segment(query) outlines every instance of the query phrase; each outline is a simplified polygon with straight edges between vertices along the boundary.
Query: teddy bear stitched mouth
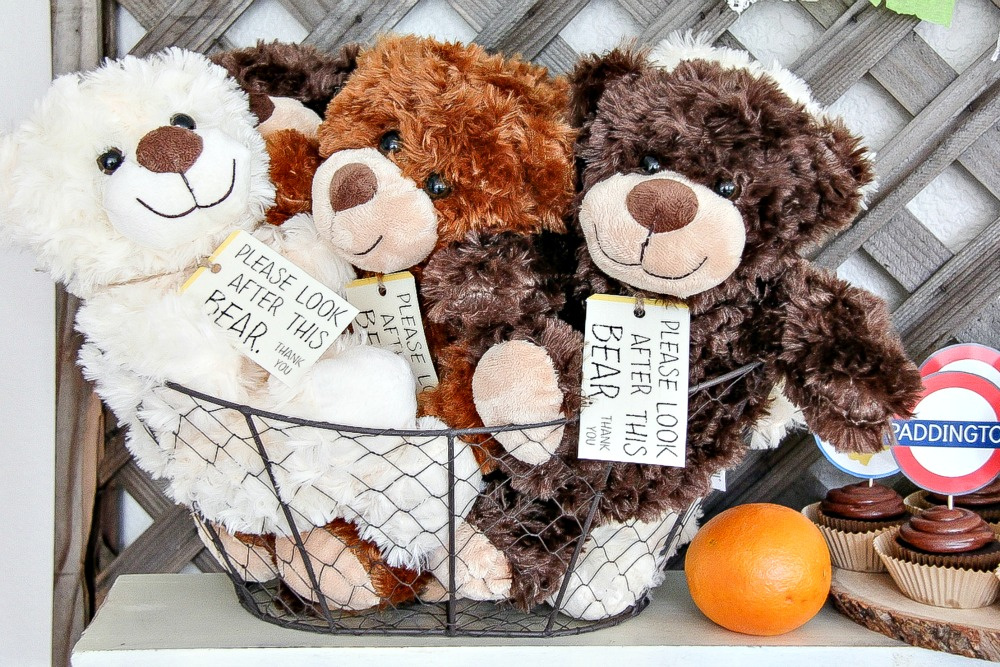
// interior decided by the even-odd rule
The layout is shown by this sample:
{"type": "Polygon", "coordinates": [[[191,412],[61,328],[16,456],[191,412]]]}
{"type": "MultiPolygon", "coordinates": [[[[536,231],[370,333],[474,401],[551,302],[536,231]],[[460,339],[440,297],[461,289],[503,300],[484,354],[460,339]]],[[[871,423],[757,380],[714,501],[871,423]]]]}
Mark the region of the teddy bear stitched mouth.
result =
{"type": "Polygon", "coordinates": [[[679,280],[690,276],[699,270],[706,263],[708,256],[704,257],[693,269],[681,275],[675,276],[666,276],[658,274],[648,270],[642,263],[647,248],[653,234],[651,231],[641,246],[639,261],[635,263],[629,263],[620,261],[608,253],[602,245],[600,235],[595,227],[594,233],[597,245],[603,255],[616,264],[628,267],[637,267],[648,275],[661,279],[668,280],[679,280]]]}
{"type": "Polygon", "coordinates": [[[211,203],[207,204],[198,204],[194,191],[184,174],[178,174],[184,183],[191,195],[195,203],[192,207],[180,213],[174,214],[169,214],[161,212],[152,207],[141,199],[136,196],[136,201],[148,210],[161,217],[169,219],[175,219],[183,217],[191,213],[196,210],[211,208],[224,202],[232,193],[235,187],[236,171],[236,160],[233,158],[232,165],[231,181],[227,190],[222,197],[211,203]]]}
{"type": "Polygon", "coordinates": [[[382,241],[384,237],[383,235],[379,235],[375,242],[367,249],[361,252],[351,253],[355,256],[363,256],[368,254],[374,250],[382,241]]]}

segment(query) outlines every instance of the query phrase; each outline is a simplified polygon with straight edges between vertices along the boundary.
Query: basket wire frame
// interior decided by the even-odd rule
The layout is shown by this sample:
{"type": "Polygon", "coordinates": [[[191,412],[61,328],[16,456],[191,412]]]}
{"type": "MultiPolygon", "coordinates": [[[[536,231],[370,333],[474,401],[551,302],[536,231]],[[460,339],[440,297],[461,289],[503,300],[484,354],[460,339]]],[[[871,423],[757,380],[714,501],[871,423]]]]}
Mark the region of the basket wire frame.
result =
{"type": "MultiPolygon", "coordinates": [[[[336,563],[315,562],[293,509],[282,501],[279,507],[289,528],[288,536],[305,572],[302,583],[315,593],[303,596],[277,577],[261,582],[244,579],[252,559],[261,557],[251,550],[237,562],[218,527],[194,512],[207,544],[214,546],[215,555],[229,575],[241,605],[258,618],[285,627],[330,634],[415,636],[431,634],[453,636],[502,637],[547,637],[573,635],[614,626],[640,613],[650,602],[646,594],[622,611],[595,620],[577,619],[560,612],[569,594],[571,577],[584,553],[613,463],[604,467],[602,483],[595,489],[573,545],[557,595],[530,611],[522,611],[509,602],[473,601],[457,596],[456,574],[459,564],[458,523],[463,516],[456,504],[455,485],[456,438],[471,435],[492,435],[499,432],[561,426],[577,421],[578,417],[534,424],[435,431],[378,429],[343,426],[278,414],[219,399],[170,382],[167,387],[192,399],[196,410],[239,412],[263,465],[264,476],[274,490],[279,484],[261,432],[279,422],[289,429],[308,427],[348,433],[353,437],[377,436],[425,437],[434,432],[447,438],[449,484],[447,490],[447,579],[444,597],[431,600],[414,599],[401,605],[385,604],[354,612],[334,607],[321,592],[322,568],[336,567],[336,563]]],[[[666,569],[670,564],[666,556],[678,547],[683,529],[696,519],[701,499],[697,499],[681,512],[668,514],[662,521],[674,520],[669,529],[657,543],[656,553],[620,554],[621,562],[606,562],[624,572],[644,558],[656,557],[659,567],[666,569]]],[[[728,382],[721,395],[761,364],[753,363],[689,388],[690,394],[728,382]]],[[[416,590],[414,582],[397,578],[397,588],[416,590]]],[[[255,563],[276,570],[277,562],[271,551],[272,563],[255,563]]],[[[592,550],[603,549],[602,545],[591,545],[592,550]]]]}

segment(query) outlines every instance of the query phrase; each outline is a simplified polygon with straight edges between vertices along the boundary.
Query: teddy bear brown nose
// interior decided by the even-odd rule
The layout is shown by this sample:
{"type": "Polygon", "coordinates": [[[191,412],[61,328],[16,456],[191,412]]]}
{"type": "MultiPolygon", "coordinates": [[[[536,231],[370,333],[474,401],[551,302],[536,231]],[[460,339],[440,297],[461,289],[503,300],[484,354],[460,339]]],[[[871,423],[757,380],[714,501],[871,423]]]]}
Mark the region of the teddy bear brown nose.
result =
{"type": "Polygon", "coordinates": [[[156,173],[185,173],[195,162],[201,154],[203,147],[202,137],[190,130],[174,126],[163,126],[146,134],[140,141],[136,150],[136,160],[145,168],[156,173]]]}
{"type": "Polygon", "coordinates": [[[693,189],[675,180],[660,178],[641,182],[630,191],[626,199],[627,210],[638,223],[656,233],[668,232],[682,228],[693,221],[698,211],[698,201],[693,189]]]}
{"type": "Polygon", "coordinates": [[[329,188],[331,205],[334,212],[340,212],[361,205],[373,199],[377,191],[377,180],[373,171],[365,165],[360,163],[352,163],[339,168],[333,175],[329,188]]]}

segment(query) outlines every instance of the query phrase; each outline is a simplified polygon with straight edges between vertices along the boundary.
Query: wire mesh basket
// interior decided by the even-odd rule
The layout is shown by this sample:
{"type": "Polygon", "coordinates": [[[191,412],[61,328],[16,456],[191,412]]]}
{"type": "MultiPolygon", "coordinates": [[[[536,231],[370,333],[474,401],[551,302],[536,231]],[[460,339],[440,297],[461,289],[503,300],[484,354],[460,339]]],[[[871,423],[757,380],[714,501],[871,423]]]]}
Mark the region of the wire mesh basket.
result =
{"type": "MultiPolygon", "coordinates": [[[[274,531],[230,532],[199,515],[197,502],[193,504],[201,538],[229,574],[241,604],[256,617],[281,626],[332,634],[519,636],[543,637],[576,634],[615,625],[640,613],[648,604],[647,589],[658,583],[685,530],[693,531],[699,503],[650,523],[628,522],[611,526],[594,526],[602,496],[601,485],[583,483],[588,500],[573,511],[556,508],[556,519],[539,527],[529,508],[509,506],[505,521],[514,521],[524,540],[534,540],[563,573],[537,605],[513,604],[508,598],[509,573],[490,571],[495,562],[480,558],[465,560],[489,525],[471,528],[464,518],[485,495],[502,504],[514,496],[515,480],[500,473],[488,474],[470,497],[466,487],[474,482],[456,471],[459,455],[468,440],[491,439],[501,431],[522,430],[531,435],[556,426],[575,427],[577,418],[535,424],[472,429],[406,430],[355,428],[281,415],[222,400],[171,383],[168,388],[187,402],[174,431],[154,438],[175,437],[174,447],[190,446],[211,466],[226,458],[241,459],[252,449],[259,465],[248,473],[243,483],[270,489],[279,514],[274,531]],[[277,436],[291,442],[318,432],[333,434],[337,446],[360,448],[381,467],[427,493],[424,501],[381,511],[347,513],[322,524],[297,504],[301,485],[291,494],[285,489],[294,475],[289,456],[275,457],[267,445],[277,436]],[[417,562],[391,562],[378,538],[422,514],[420,538],[425,543],[417,562]],[[440,459],[431,463],[447,475],[444,487],[421,478],[425,471],[398,469],[391,455],[400,447],[414,447],[440,459]],[[602,603],[608,582],[639,581],[633,596],[602,603]],[[546,544],[544,536],[553,523],[559,523],[560,543],[546,544]],[[433,437],[443,444],[435,451],[427,445],[433,437]],[[474,580],[473,588],[463,589],[458,580],[474,580]],[[217,451],[205,452],[206,438],[217,451]],[[385,449],[386,438],[398,444],[385,449]]],[[[731,386],[753,369],[752,365],[691,388],[691,394],[725,382],[731,386]]],[[[385,487],[359,480],[378,501],[386,501],[385,487]]],[[[605,482],[613,464],[603,464],[605,482]]],[[[354,481],[360,476],[350,470],[345,474],[354,481]]]]}

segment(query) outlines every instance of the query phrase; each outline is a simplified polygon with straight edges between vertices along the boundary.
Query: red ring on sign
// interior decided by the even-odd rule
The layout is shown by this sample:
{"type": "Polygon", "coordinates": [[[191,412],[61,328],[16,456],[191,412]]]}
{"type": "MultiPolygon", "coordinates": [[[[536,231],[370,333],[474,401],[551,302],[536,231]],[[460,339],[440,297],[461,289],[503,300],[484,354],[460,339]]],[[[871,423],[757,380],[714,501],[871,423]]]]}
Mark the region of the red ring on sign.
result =
{"type": "MultiPolygon", "coordinates": [[[[958,495],[970,493],[990,483],[1000,474],[1000,449],[994,449],[991,455],[980,468],[961,476],[943,476],[929,470],[912,455],[911,447],[894,444],[891,448],[892,454],[904,475],[923,489],[936,493],[950,495],[958,495]]],[[[957,371],[947,371],[933,374],[922,378],[924,389],[920,400],[939,390],[950,388],[960,388],[972,391],[986,399],[993,409],[995,418],[1000,419],[1000,390],[992,383],[981,377],[970,373],[957,371]]]]}
{"type": "Polygon", "coordinates": [[[984,345],[975,343],[963,343],[948,346],[937,351],[925,360],[919,369],[922,378],[941,371],[944,367],[953,362],[966,360],[979,361],[987,364],[1000,371],[1000,351],[984,345]]]}

